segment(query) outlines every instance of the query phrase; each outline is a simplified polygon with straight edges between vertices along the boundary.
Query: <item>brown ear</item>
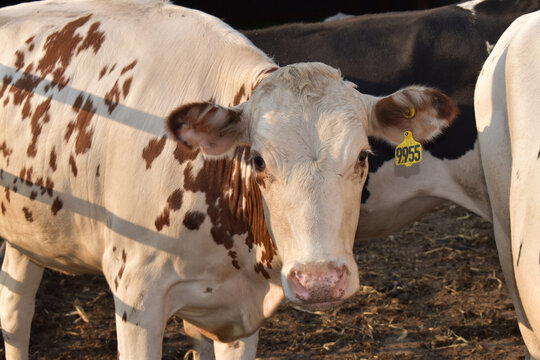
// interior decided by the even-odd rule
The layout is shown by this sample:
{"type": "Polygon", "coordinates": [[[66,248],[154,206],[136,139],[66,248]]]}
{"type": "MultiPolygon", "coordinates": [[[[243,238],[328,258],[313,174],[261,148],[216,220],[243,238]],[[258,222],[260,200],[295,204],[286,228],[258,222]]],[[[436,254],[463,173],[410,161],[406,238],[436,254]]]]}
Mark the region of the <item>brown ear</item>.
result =
{"type": "Polygon", "coordinates": [[[370,119],[370,135],[382,138],[390,143],[399,144],[403,139],[403,133],[408,130],[412,131],[414,139],[420,142],[427,142],[441,133],[443,129],[451,125],[459,112],[456,103],[443,92],[437,89],[414,86],[403,89],[389,96],[377,101],[374,111],[374,118],[370,119]]]}
{"type": "Polygon", "coordinates": [[[211,155],[221,155],[225,153],[235,145],[243,140],[245,128],[240,116],[240,110],[235,110],[210,103],[205,102],[203,103],[194,103],[183,105],[172,112],[168,117],[166,121],[166,125],[168,130],[172,135],[174,139],[193,149],[201,148],[204,153],[211,155]]]}

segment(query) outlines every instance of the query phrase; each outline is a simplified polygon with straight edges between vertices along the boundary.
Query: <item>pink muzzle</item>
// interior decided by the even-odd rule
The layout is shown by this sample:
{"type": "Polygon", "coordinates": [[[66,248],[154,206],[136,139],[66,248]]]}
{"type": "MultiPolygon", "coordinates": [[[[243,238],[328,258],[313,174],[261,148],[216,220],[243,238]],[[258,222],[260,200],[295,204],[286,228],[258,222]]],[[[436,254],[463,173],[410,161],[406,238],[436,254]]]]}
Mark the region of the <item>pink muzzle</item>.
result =
{"type": "Polygon", "coordinates": [[[287,280],[290,289],[298,300],[298,304],[307,308],[320,309],[331,307],[343,299],[348,287],[348,281],[350,273],[348,269],[345,265],[338,267],[333,263],[315,263],[300,266],[296,268],[292,268],[288,275],[287,280]]]}

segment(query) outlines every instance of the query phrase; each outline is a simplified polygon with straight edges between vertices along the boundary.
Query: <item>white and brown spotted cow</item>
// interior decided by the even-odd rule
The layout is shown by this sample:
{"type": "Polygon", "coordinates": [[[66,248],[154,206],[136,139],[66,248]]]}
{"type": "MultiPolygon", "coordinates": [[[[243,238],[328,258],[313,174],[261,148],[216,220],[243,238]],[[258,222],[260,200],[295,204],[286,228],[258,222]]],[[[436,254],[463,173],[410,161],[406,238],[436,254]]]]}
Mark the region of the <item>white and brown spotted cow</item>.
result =
{"type": "Polygon", "coordinates": [[[165,323],[176,312],[194,329],[224,343],[246,336],[256,340],[256,330],[285,297],[301,306],[318,309],[331,306],[350,296],[358,287],[358,273],[352,254],[362,187],[367,175],[368,134],[396,144],[404,130],[412,130],[419,141],[431,138],[452,121],[457,111],[453,101],[437,90],[412,86],[383,99],[361,94],[334,69],[319,63],[305,63],[279,68],[243,36],[212,16],[163,2],[85,0],[30,3],[0,9],[0,206],[0,235],[8,241],[1,275],[0,314],[8,359],[27,358],[30,328],[35,296],[44,267],[74,274],[103,272],[115,299],[119,358],[159,358],[165,323]],[[404,116],[416,107],[416,116],[410,120],[404,116]]]}
{"type": "Polygon", "coordinates": [[[475,109],[481,157],[493,215],[494,231],[501,264],[516,311],[520,329],[528,351],[527,358],[540,359],[540,244],[539,237],[540,225],[538,207],[540,198],[538,190],[540,183],[540,129],[539,125],[540,88],[540,10],[519,18],[505,31],[484,64],[475,89],[475,109]]]}

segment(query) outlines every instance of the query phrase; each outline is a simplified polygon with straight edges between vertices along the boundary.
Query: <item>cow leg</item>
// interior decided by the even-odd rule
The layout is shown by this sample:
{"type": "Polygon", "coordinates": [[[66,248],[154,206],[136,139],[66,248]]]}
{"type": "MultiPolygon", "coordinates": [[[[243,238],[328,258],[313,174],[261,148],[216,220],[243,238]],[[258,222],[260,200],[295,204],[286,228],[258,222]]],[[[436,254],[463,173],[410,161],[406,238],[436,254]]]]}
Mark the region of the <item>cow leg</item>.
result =
{"type": "Polygon", "coordinates": [[[0,318],[5,346],[5,351],[6,359],[28,359],[29,343],[32,318],[35,310],[35,297],[44,271],[43,267],[39,266],[34,263],[25,255],[8,244],[7,243],[5,251],[4,259],[0,276],[0,318]]]}
{"type": "Polygon", "coordinates": [[[173,277],[167,270],[150,262],[146,256],[151,253],[140,249],[130,244],[130,246],[115,245],[105,251],[102,261],[104,274],[114,298],[116,330],[117,334],[118,359],[161,359],[163,335],[170,310],[167,306],[170,302],[167,296],[167,278],[173,277]],[[151,272],[145,270],[154,265],[158,267],[157,271],[151,272]]]}
{"type": "Polygon", "coordinates": [[[214,340],[214,349],[216,360],[254,360],[256,357],[257,348],[259,336],[259,329],[255,333],[248,337],[242,338],[230,343],[222,343],[214,340]]]}
{"type": "Polygon", "coordinates": [[[189,359],[190,354],[192,360],[214,360],[214,350],[212,341],[206,337],[199,331],[197,327],[188,322],[184,320],[183,323],[184,327],[184,331],[189,338],[194,348],[187,353],[184,358],[185,360],[189,359]]]}
{"type": "Polygon", "coordinates": [[[214,341],[212,346],[212,341],[206,337],[199,331],[197,327],[184,320],[184,332],[189,336],[193,343],[194,348],[186,354],[185,359],[189,359],[189,355],[192,355],[192,360],[213,360],[214,358],[217,360],[252,360],[256,358],[256,354],[258,341],[258,331],[248,337],[239,339],[230,343],[225,343],[214,341]]]}
{"type": "MultiPolygon", "coordinates": [[[[164,301],[165,293],[156,289],[150,289],[130,283],[130,291],[113,292],[115,304],[115,317],[118,346],[117,359],[161,359],[163,335],[166,323],[166,313],[164,301]],[[133,297],[133,292],[139,293],[133,297]]],[[[126,277],[130,275],[125,274],[126,277]]]]}

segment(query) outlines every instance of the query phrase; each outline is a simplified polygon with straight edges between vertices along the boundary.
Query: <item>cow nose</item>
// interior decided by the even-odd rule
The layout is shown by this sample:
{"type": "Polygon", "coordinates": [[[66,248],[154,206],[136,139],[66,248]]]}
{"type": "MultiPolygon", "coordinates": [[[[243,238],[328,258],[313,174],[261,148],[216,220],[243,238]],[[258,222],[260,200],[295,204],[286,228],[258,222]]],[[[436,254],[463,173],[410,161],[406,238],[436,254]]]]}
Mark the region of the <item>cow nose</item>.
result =
{"type": "Polygon", "coordinates": [[[305,265],[291,269],[287,278],[289,286],[295,297],[299,300],[301,305],[319,309],[330,306],[341,300],[344,296],[348,286],[349,272],[348,268],[343,264],[340,268],[333,263],[316,263],[318,264],[305,265]]]}

